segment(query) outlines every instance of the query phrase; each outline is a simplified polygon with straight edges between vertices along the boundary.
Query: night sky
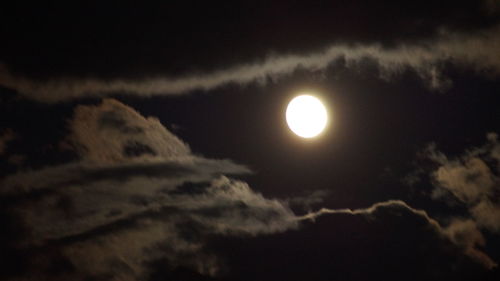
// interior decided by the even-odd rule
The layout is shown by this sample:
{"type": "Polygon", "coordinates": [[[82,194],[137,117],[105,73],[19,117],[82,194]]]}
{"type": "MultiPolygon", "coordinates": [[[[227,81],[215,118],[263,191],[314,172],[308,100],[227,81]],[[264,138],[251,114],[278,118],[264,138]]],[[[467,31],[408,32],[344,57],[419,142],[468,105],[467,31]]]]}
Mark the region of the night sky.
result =
{"type": "Polygon", "coordinates": [[[162,4],[116,1],[76,3],[0,4],[0,280],[206,280],[231,281],[466,280],[483,281],[500,279],[500,1],[234,1],[230,4],[207,1],[166,1],[162,4]],[[284,115],[291,98],[307,92],[320,98],[329,112],[329,122],[323,134],[307,140],[292,133],[284,115]]]}

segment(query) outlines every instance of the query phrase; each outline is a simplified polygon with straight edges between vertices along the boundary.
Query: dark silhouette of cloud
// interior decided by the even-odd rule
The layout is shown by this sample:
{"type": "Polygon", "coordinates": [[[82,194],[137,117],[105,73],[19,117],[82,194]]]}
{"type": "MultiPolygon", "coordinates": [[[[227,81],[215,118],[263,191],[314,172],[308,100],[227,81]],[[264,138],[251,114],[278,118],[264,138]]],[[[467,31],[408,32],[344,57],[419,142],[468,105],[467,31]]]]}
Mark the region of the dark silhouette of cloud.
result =
{"type": "Polygon", "coordinates": [[[380,203],[365,209],[317,216],[314,222],[307,220],[303,221],[303,226],[300,230],[257,237],[253,240],[242,238],[221,238],[213,248],[219,249],[227,264],[227,280],[388,280],[471,280],[487,276],[491,271],[486,269],[474,258],[463,255],[464,249],[458,247],[438,230],[429,220],[402,202],[392,201],[380,203]],[[247,256],[257,256],[257,259],[249,260],[247,256]]]}
{"type": "Polygon", "coordinates": [[[319,216],[326,214],[340,214],[363,215],[370,215],[375,212],[379,212],[385,208],[396,209],[403,209],[410,212],[419,217],[436,233],[444,237],[448,238],[455,243],[463,247],[466,254],[474,258],[488,268],[493,268],[498,265],[486,254],[476,247],[484,246],[485,242],[484,238],[480,232],[475,227],[475,225],[471,225],[469,221],[456,221],[449,226],[445,228],[440,225],[439,222],[429,216],[426,211],[415,209],[409,206],[405,202],[398,200],[390,200],[385,202],[379,202],[365,209],[333,209],[335,210],[323,208],[314,213],[310,213],[298,218],[302,220],[307,219],[315,220],[319,216]]]}

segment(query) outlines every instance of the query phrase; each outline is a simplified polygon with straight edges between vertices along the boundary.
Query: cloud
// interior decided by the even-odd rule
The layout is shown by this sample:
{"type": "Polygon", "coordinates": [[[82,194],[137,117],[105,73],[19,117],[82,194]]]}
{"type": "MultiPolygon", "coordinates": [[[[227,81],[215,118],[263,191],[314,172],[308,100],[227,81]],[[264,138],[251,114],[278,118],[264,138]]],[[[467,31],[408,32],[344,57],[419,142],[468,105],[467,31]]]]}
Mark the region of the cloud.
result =
{"type": "Polygon", "coordinates": [[[30,171],[25,171],[9,176],[2,180],[3,188],[0,193],[9,196],[20,196],[31,192],[44,193],[53,188],[69,185],[82,185],[106,180],[119,183],[125,182],[136,177],[151,177],[163,179],[182,179],[185,181],[204,181],[221,174],[244,174],[251,171],[244,166],[235,164],[228,160],[214,160],[197,157],[173,161],[163,161],[156,159],[152,159],[148,162],[141,163],[137,162],[123,164],[109,165],[95,165],[83,163],[72,163],[61,165],[46,167],[38,170],[30,171]]]}
{"type": "Polygon", "coordinates": [[[493,232],[500,233],[500,206],[497,201],[495,203],[489,200],[482,200],[476,206],[471,207],[470,211],[472,215],[480,226],[485,228],[493,232]]]}
{"type": "Polygon", "coordinates": [[[367,208],[334,210],[328,209],[299,218],[303,226],[300,230],[257,237],[253,240],[247,239],[221,238],[220,244],[227,245],[229,269],[228,280],[336,280],[340,278],[344,280],[474,280],[472,279],[488,280],[481,275],[496,271],[486,269],[484,265],[491,264],[491,260],[476,248],[481,245],[482,234],[463,230],[462,235],[450,236],[422,211],[410,207],[404,202],[397,200],[376,203],[367,208]],[[468,244],[472,239],[461,240],[465,234],[471,236],[478,234],[475,238],[477,244],[468,244]],[[248,259],[249,255],[258,256],[258,259],[248,259]]]}
{"type": "MultiPolygon", "coordinates": [[[[100,105],[77,106],[73,117],[68,123],[70,133],[66,140],[78,151],[79,161],[31,170],[24,170],[0,180],[0,215],[9,214],[17,224],[6,231],[14,238],[3,242],[10,251],[0,251],[0,258],[6,260],[10,252],[18,253],[25,260],[21,275],[24,279],[77,280],[101,279],[112,280],[143,280],[152,274],[150,264],[163,259],[167,269],[186,268],[204,275],[214,275],[221,271],[225,261],[210,247],[213,237],[227,237],[249,238],[270,235],[297,229],[303,224],[324,214],[346,214],[372,217],[383,220],[391,213],[411,214],[414,221],[431,233],[436,233],[462,248],[465,253],[493,266],[493,262],[475,247],[485,240],[467,224],[459,229],[458,224],[448,233],[424,211],[411,208],[405,202],[397,200],[376,203],[366,209],[324,209],[301,216],[295,215],[284,200],[270,199],[252,190],[247,183],[226,176],[233,174],[250,173],[249,169],[228,160],[209,159],[193,154],[185,143],[170,132],[156,119],[144,117],[131,108],[115,100],[104,100],[100,105]],[[126,148],[131,141],[141,147],[132,154],[126,148]],[[464,233],[473,238],[464,240],[460,233],[464,233]]],[[[296,205],[318,204],[325,192],[321,191],[306,197],[296,198],[296,205]]]]}
{"type": "Polygon", "coordinates": [[[51,166],[32,171],[27,171],[7,177],[3,180],[4,187],[0,193],[11,195],[26,193],[64,186],[78,184],[82,185],[106,180],[118,182],[125,182],[136,177],[151,177],[165,179],[181,179],[185,181],[207,181],[220,174],[235,174],[250,173],[249,169],[241,165],[235,164],[228,160],[220,160],[208,159],[192,154],[188,145],[183,142],[169,131],[154,117],[145,118],[133,109],[116,100],[110,99],[105,99],[98,105],[85,105],[76,106],[73,118],[67,123],[70,131],[67,141],[76,151],[80,156],[80,161],[55,166],[51,166]]]}
{"type": "Polygon", "coordinates": [[[414,209],[407,205],[404,201],[398,200],[389,200],[382,202],[378,202],[367,208],[355,209],[348,209],[350,208],[342,209],[333,209],[323,208],[318,211],[307,214],[297,218],[300,220],[305,220],[309,219],[313,220],[322,215],[327,214],[340,214],[363,215],[369,215],[385,207],[406,209],[418,215],[427,220],[429,224],[439,228],[439,223],[433,219],[430,218],[424,210],[418,210],[414,209]]]}
{"type": "MultiPolygon", "coordinates": [[[[498,135],[495,133],[488,133],[487,136],[487,138],[490,143],[489,149],[490,153],[490,155],[489,156],[499,162],[500,162],[500,146],[498,140],[498,135]]],[[[487,151],[488,150],[488,146],[486,146],[487,151]]]]}
{"type": "Polygon", "coordinates": [[[399,210],[402,212],[409,212],[422,220],[424,225],[426,225],[434,232],[448,239],[463,248],[464,253],[475,259],[487,268],[492,269],[498,265],[486,254],[477,247],[485,246],[485,240],[483,236],[472,221],[467,221],[455,220],[447,227],[442,227],[439,222],[429,216],[426,211],[413,208],[403,201],[399,200],[389,200],[384,202],[378,202],[367,208],[355,209],[333,209],[323,208],[316,212],[309,213],[303,216],[298,217],[299,220],[314,220],[320,216],[327,214],[346,214],[353,215],[376,216],[380,213],[389,210],[399,210]]]}
{"type": "Polygon", "coordinates": [[[307,192],[301,195],[289,198],[285,200],[290,206],[299,208],[305,211],[309,212],[312,210],[312,206],[314,206],[318,205],[324,201],[324,200],[329,194],[328,190],[315,190],[311,192],[307,192]]]}
{"type": "Polygon", "coordinates": [[[454,218],[444,230],[447,235],[455,242],[464,246],[468,253],[490,264],[490,268],[497,265],[483,254],[473,250],[474,245],[483,246],[486,242],[481,232],[485,230],[495,234],[500,234],[500,201],[498,201],[498,195],[500,191],[500,181],[498,175],[500,168],[500,159],[498,154],[500,147],[497,134],[490,132],[487,136],[488,143],[480,147],[472,148],[459,157],[450,159],[443,153],[436,150],[435,146],[430,147],[428,151],[428,157],[439,165],[431,174],[435,182],[434,198],[438,199],[442,197],[451,196],[459,201],[468,209],[470,218],[454,218]]]}
{"type": "MultiPolygon", "coordinates": [[[[4,178],[0,183],[3,209],[23,223],[24,232],[12,244],[21,252],[29,250],[33,252],[28,258],[33,267],[25,272],[43,276],[62,259],[68,264],[63,280],[78,280],[86,278],[104,278],[111,275],[113,280],[131,280],[142,279],[149,274],[145,264],[159,258],[166,258],[172,266],[184,266],[208,275],[215,274],[220,263],[210,252],[203,253],[206,240],[209,235],[230,235],[247,236],[285,231],[299,226],[293,213],[283,202],[266,198],[255,192],[244,182],[231,179],[223,175],[248,173],[250,169],[227,160],[208,159],[192,154],[188,146],[162,126],[156,118],[145,118],[129,107],[115,100],[105,100],[98,106],[76,106],[73,119],[68,123],[71,131],[68,139],[80,155],[80,161],[29,171],[22,171],[4,178]],[[148,153],[129,153],[125,148],[131,141],[145,148],[148,153]],[[55,252],[59,258],[50,255],[55,252]]],[[[51,279],[58,277],[49,274],[51,279]]]]}
{"type": "Polygon", "coordinates": [[[185,157],[191,154],[189,147],[164,127],[159,120],[153,117],[145,118],[133,109],[113,99],[104,99],[99,106],[77,106],[73,118],[69,124],[72,133],[69,137],[69,141],[73,143],[84,160],[100,163],[116,163],[126,161],[143,156],[155,156],[164,159],[169,159],[185,157]]]}
{"type": "Polygon", "coordinates": [[[435,171],[434,177],[438,182],[441,187],[450,191],[453,195],[466,204],[474,204],[492,195],[494,190],[495,180],[489,168],[484,161],[476,157],[469,157],[461,161],[450,161],[445,163],[435,171]]]}
{"type": "Polygon", "coordinates": [[[468,207],[470,213],[474,220],[480,227],[496,233],[500,233],[500,203],[498,200],[498,195],[500,191],[500,179],[497,174],[500,170],[500,160],[498,153],[500,146],[496,133],[489,133],[487,136],[489,142],[481,147],[471,149],[458,158],[450,159],[441,152],[435,150],[435,148],[431,148],[429,152],[429,157],[440,165],[432,174],[436,182],[436,190],[435,194],[440,195],[447,194],[439,191],[445,191],[468,207]]]}
{"type": "Polygon", "coordinates": [[[483,7],[487,13],[491,14],[495,14],[499,12],[500,12],[500,1],[496,0],[483,0],[483,7]]]}
{"type": "Polygon", "coordinates": [[[12,130],[8,129],[7,129],[0,133],[0,156],[5,154],[6,149],[7,147],[7,143],[14,139],[15,139],[16,136],[12,130]]]}
{"type": "Polygon", "coordinates": [[[466,254],[472,257],[480,262],[488,268],[491,269],[498,266],[489,256],[480,250],[478,250],[478,247],[485,247],[486,241],[480,230],[478,229],[476,224],[473,220],[465,219],[454,219],[447,227],[442,230],[450,239],[451,241],[464,248],[466,254]]]}
{"type": "Polygon", "coordinates": [[[87,97],[103,97],[115,94],[126,94],[147,97],[152,96],[184,94],[194,90],[210,90],[229,83],[246,84],[258,81],[264,81],[269,77],[276,79],[289,74],[299,67],[314,71],[323,70],[332,62],[338,59],[345,59],[348,66],[354,67],[362,60],[368,58],[375,60],[378,64],[383,76],[388,77],[407,69],[413,69],[433,88],[439,88],[446,87],[451,82],[441,74],[440,65],[444,62],[450,62],[457,65],[472,68],[480,72],[496,75],[500,74],[500,55],[498,51],[500,44],[499,34],[500,27],[479,31],[473,34],[447,32],[443,31],[437,38],[418,43],[402,43],[389,49],[377,44],[367,45],[350,45],[338,43],[325,48],[322,52],[312,53],[304,55],[283,55],[269,56],[261,62],[242,65],[207,73],[175,78],[157,76],[146,79],[125,79],[118,78],[107,80],[96,78],[86,79],[82,78],[56,77],[43,81],[37,81],[24,77],[12,74],[7,65],[0,65],[0,85],[17,91],[28,98],[43,102],[55,102],[87,97]]]}
{"type": "Polygon", "coordinates": [[[148,273],[142,264],[160,257],[166,257],[172,265],[189,267],[203,274],[210,275],[216,273],[219,263],[215,257],[208,267],[205,258],[211,254],[197,255],[204,250],[205,241],[210,234],[248,236],[268,233],[281,232],[298,226],[291,211],[279,201],[267,199],[251,190],[246,183],[221,176],[208,183],[188,184],[173,186],[172,181],[149,180],[137,178],[120,185],[105,182],[81,186],[68,186],[49,195],[34,199],[29,198],[23,201],[23,207],[17,214],[29,228],[30,234],[25,241],[19,242],[25,246],[57,245],[67,260],[86,275],[96,277],[107,274],[114,275],[118,280],[122,274],[138,277],[148,273]],[[123,264],[119,269],[108,266],[114,263],[123,264]]]}

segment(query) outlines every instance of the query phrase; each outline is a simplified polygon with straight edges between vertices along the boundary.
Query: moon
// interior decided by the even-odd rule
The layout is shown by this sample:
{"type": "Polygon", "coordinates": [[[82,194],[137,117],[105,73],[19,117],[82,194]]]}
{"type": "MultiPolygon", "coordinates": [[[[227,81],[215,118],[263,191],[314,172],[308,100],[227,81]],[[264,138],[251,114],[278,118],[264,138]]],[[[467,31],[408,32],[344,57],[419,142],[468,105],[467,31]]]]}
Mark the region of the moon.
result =
{"type": "Polygon", "coordinates": [[[303,138],[313,138],[320,134],[326,127],[328,120],[327,110],[321,101],[317,98],[311,95],[301,95],[292,99],[289,103],[286,110],[286,119],[288,126],[292,132],[303,138]]]}

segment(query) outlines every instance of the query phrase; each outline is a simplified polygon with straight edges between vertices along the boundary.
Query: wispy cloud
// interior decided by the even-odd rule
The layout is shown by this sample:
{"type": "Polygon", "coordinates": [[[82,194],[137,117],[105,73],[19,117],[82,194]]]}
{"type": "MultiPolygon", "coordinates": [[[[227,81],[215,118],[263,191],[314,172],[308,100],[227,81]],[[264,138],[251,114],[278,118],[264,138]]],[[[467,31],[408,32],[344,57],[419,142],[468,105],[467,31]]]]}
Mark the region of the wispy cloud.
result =
{"type": "Polygon", "coordinates": [[[500,145],[497,134],[491,132],[488,136],[488,143],[481,147],[473,148],[468,151],[458,158],[450,160],[447,156],[433,148],[429,151],[431,159],[440,165],[432,175],[436,181],[436,197],[444,196],[447,194],[439,191],[442,190],[447,191],[452,196],[468,207],[471,215],[481,228],[487,229],[493,232],[500,233],[500,206],[497,201],[497,197],[500,190],[500,180],[497,175],[500,170],[500,145]]]}
{"type": "Polygon", "coordinates": [[[344,209],[333,209],[323,208],[315,212],[309,213],[303,216],[298,217],[297,219],[300,220],[314,219],[322,215],[329,214],[340,214],[363,215],[368,215],[373,213],[381,208],[388,207],[396,207],[406,209],[426,219],[429,223],[429,224],[439,228],[439,223],[433,219],[428,216],[426,212],[422,210],[418,210],[414,209],[408,205],[404,201],[398,200],[389,200],[382,202],[378,202],[367,208],[353,209],[346,208],[344,209]]]}
{"type": "Polygon", "coordinates": [[[435,182],[435,188],[433,194],[434,199],[450,196],[454,198],[469,210],[469,218],[454,218],[444,230],[447,235],[455,242],[464,246],[468,253],[484,261],[489,261],[490,268],[497,265],[486,256],[474,250],[475,246],[484,246],[486,241],[481,232],[486,230],[492,233],[500,233],[500,206],[497,198],[500,191],[500,180],[497,175],[500,170],[500,144],[496,133],[488,133],[488,143],[480,147],[472,148],[459,157],[451,159],[441,152],[433,145],[427,151],[429,158],[439,165],[431,174],[435,182]]]}
{"type": "Polygon", "coordinates": [[[269,77],[276,79],[289,74],[299,67],[313,71],[324,70],[329,64],[338,59],[345,59],[348,67],[355,67],[357,63],[366,58],[374,59],[378,64],[382,74],[386,78],[406,69],[411,69],[415,71],[433,88],[445,87],[451,82],[442,75],[440,65],[444,62],[448,62],[492,75],[498,75],[500,71],[500,55],[498,51],[500,44],[499,27],[470,34],[463,34],[443,31],[438,37],[417,43],[402,43],[390,49],[377,44],[368,45],[356,44],[335,44],[326,48],[322,52],[306,54],[269,56],[261,62],[241,65],[208,73],[193,75],[189,75],[179,78],[162,77],[160,72],[157,76],[145,79],[124,79],[118,78],[106,80],[96,78],[54,77],[44,81],[37,81],[24,77],[12,74],[7,65],[1,65],[0,70],[0,85],[16,90],[25,97],[43,102],[55,102],[86,97],[102,97],[118,94],[126,94],[147,97],[152,96],[184,94],[194,90],[210,90],[229,83],[246,84],[258,81],[263,81],[269,77]]]}

